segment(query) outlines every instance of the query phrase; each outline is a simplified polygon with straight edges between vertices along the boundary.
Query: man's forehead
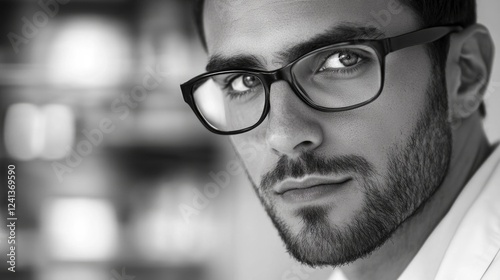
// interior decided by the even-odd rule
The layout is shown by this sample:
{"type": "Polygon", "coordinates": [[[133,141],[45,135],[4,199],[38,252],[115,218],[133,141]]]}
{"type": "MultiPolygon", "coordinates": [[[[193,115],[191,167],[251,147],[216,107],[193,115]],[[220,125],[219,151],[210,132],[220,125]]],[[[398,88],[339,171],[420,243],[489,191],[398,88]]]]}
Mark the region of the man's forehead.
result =
{"type": "Polygon", "coordinates": [[[257,56],[262,56],[268,59],[289,47],[311,39],[338,25],[349,24],[355,26],[376,27],[388,36],[392,36],[415,30],[418,25],[418,20],[412,11],[395,0],[271,0],[206,0],[204,10],[204,25],[208,51],[211,56],[215,55],[230,56],[244,53],[257,56]]]}
{"type": "MultiPolygon", "coordinates": [[[[337,43],[352,41],[356,42],[359,39],[375,39],[383,37],[384,33],[380,29],[372,27],[359,26],[352,24],[340,24],[308,40],[289,46],[285,49],[275,54],[275,58],[272,63],[279,66],[288,64],[302,56],[310,52],[322,47],[337,43]]],[[[225,55],[216,53],[211,55],[209,62],[207,66],[207,71],[217,71],[230,69],[249,68],[259,70],[266,70],[265,62],[266,58],[262,56],[258,57],[254,55],[244,53],[233,55],[225,55]]]]}
{"type": "Polygon", "coordinates": [[[217,12],[217,16],[224,20],[232,21],[245,16],[250,12],[259,10],[264,9],[272,9],[282,5],[286,6],[299,4],[306,5],[310,4],[312,0],[245,0],[205,0],[205,10],[213,9],[217,12]]]}

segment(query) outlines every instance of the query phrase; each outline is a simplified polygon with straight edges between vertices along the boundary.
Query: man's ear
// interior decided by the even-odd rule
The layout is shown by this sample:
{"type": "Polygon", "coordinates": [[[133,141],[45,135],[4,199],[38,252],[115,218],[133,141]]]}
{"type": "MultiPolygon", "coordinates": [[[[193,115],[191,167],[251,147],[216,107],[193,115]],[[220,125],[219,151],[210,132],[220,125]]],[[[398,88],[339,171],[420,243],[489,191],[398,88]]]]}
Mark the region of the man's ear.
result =
{"type": "Polygon", "coordinates": [[[459,121],[467,118],[477,112],[484,99],[491,73],[494,55],[494,44],[487,28],[479,24],[475,24],[458,33],[451,34],[450,39],[450,45],[446,68],[446,78],[447,82],[450,116],[452,120],[459,121]]]}

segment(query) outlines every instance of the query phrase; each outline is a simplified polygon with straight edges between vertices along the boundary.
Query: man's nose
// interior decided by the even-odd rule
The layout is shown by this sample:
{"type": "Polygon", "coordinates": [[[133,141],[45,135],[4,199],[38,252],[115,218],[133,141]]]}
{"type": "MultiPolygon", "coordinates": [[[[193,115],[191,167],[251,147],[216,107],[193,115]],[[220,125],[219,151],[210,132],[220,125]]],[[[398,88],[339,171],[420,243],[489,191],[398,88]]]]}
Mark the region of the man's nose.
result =
{"type": "Polygon", "coordinates": [[[268,124],[266,130],[266,141],[270,148],[278,155],[285,155],[295,157],[305,152],[314,150],[321,145],[324,137],[323,129],[317,119],[318,112],[306,104],[297,96],[286,82],[276,82],[271,86],[270,93],[270,111],[268,117],[268,124]]]}

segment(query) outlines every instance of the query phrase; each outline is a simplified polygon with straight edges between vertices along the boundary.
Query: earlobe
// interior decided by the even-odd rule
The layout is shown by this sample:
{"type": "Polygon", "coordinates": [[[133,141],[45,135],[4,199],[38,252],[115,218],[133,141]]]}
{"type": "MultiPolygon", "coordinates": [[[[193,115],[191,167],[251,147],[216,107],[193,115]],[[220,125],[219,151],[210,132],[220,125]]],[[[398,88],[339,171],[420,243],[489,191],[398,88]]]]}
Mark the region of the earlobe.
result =
{"type": "Polygon", "coordinates": [[[450,113],[452,120],[465,119],[477,112],[480,106],[483,101],[490,75],[494,53],[494,45],[488,30],[482,25],[476,24],[471,26],[459,33],[450,36],[450,46],[446,70],[449,103],[450,107],[450,113]]]}

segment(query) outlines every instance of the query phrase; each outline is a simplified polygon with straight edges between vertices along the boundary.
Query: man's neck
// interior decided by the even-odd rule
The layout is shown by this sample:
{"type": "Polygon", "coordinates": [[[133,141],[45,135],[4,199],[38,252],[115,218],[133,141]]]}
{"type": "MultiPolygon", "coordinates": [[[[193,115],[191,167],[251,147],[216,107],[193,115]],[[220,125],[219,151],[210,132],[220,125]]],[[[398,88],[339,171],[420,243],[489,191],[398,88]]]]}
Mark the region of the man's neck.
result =
{"type": "Polygon", "coordinates": [[[406,268],[431,233],[448,211],[461,191],[468,181],[490,154],[492,149],[487,139],[481,124],[481,118],[478,114],[464,121],[460,127],[453,132],[453,150],[447,175],[439,188],[417,215],[413,216],[406,221],[383,246],[367,257],[342,268],[342,270],[350,280],[381,279],[388,280],[397,279],[406,268]]]}

